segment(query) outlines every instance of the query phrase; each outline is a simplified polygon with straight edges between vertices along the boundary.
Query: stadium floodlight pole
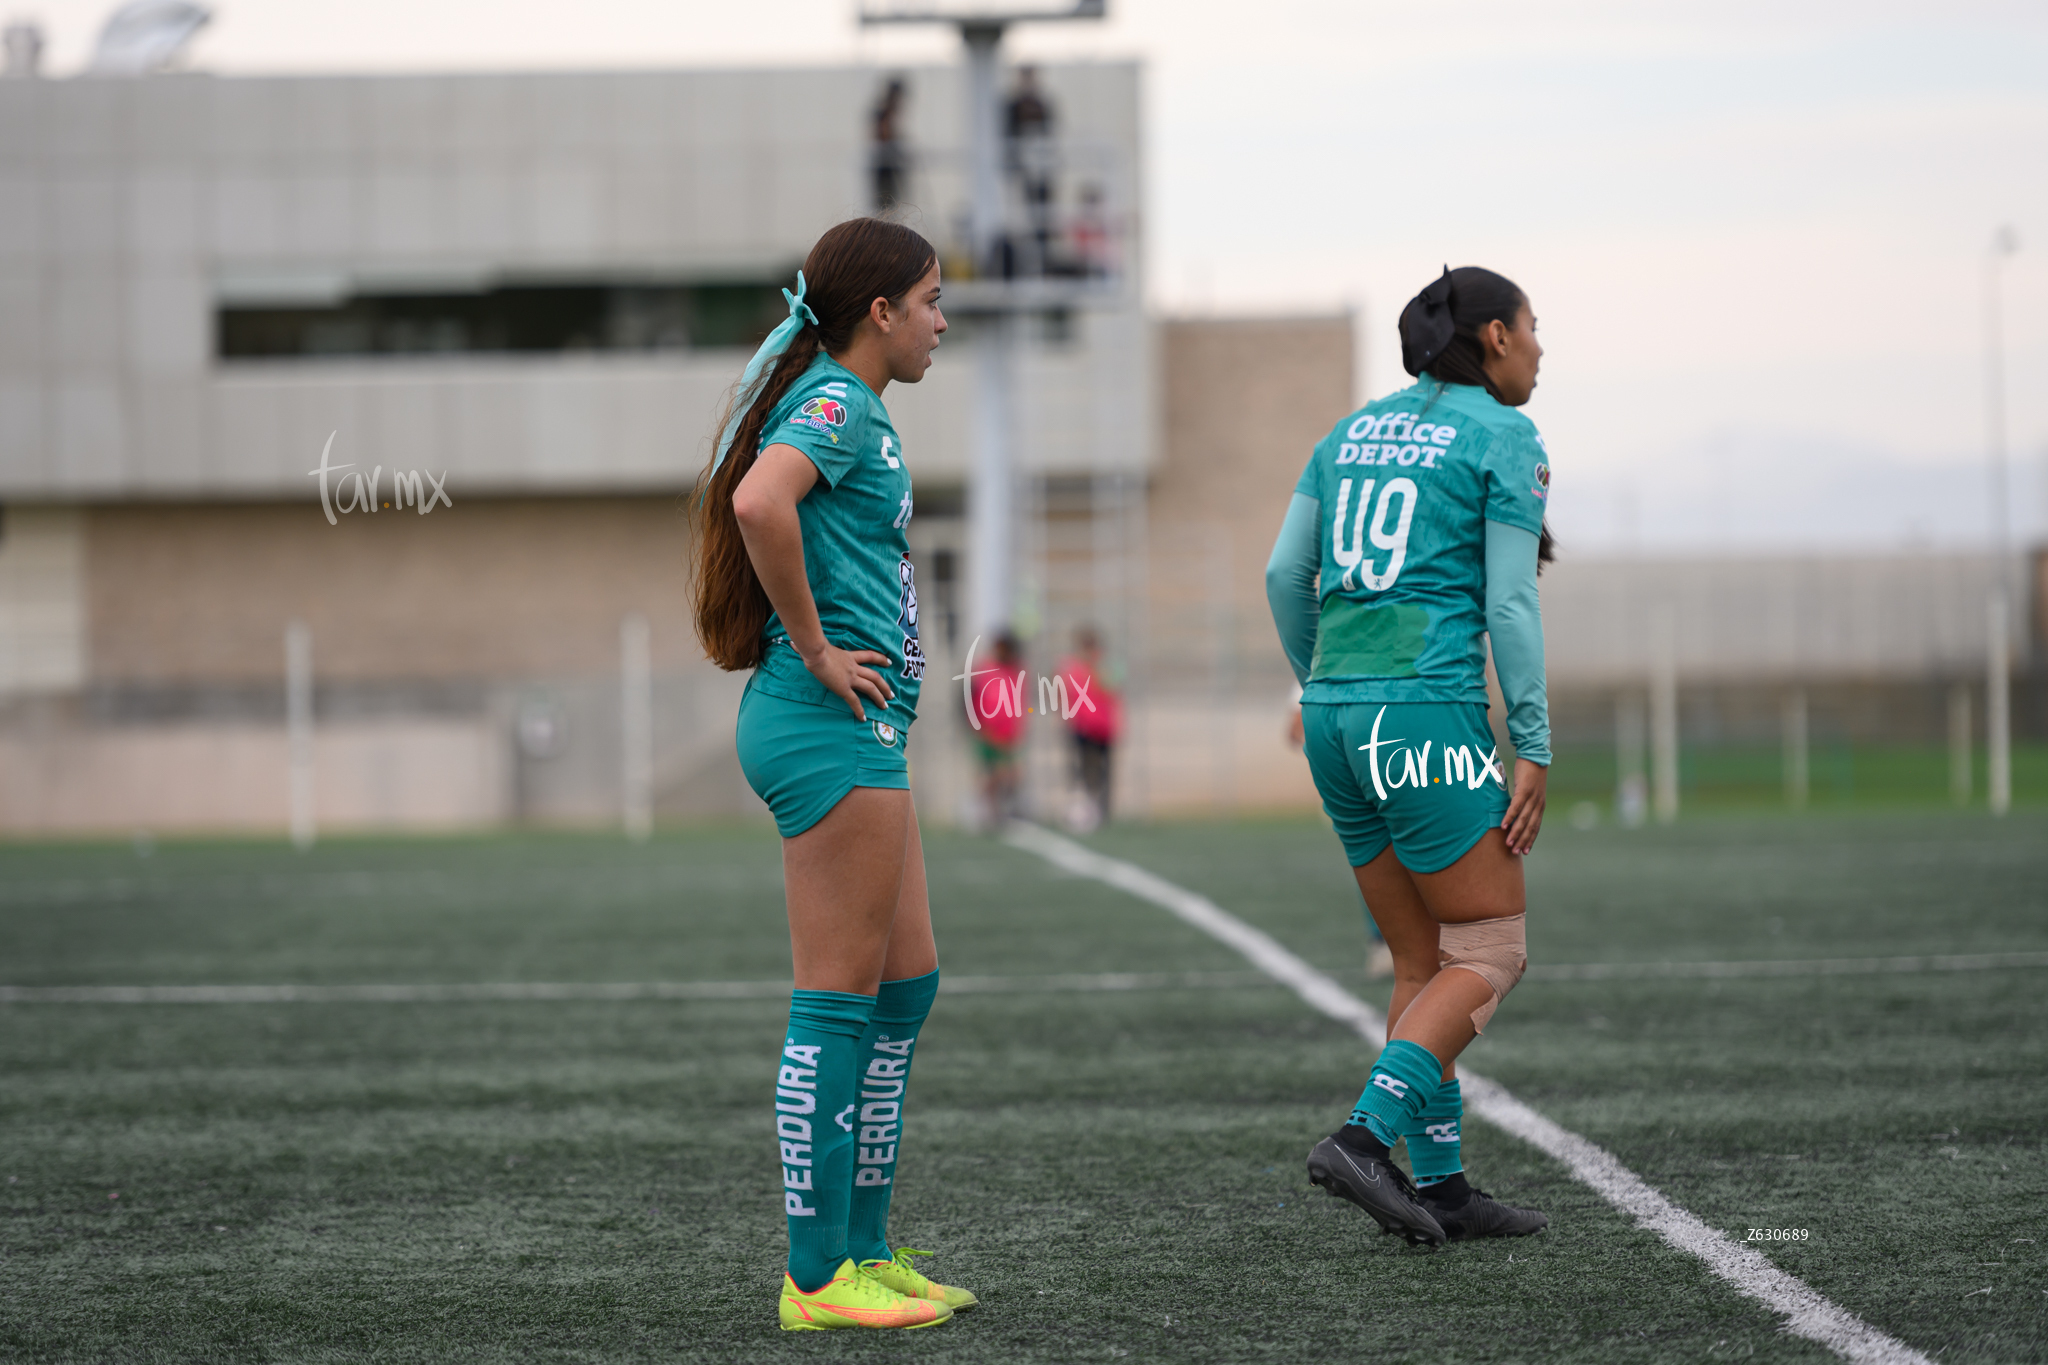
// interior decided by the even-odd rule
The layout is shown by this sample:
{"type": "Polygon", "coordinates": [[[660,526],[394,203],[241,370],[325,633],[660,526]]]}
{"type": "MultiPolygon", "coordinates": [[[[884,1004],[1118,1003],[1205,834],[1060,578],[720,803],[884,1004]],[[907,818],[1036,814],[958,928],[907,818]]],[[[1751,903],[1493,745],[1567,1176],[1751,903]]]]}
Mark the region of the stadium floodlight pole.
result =
{"type": "Polygon", "coordinates": [[[2006,410],[2001,290],[2004,264],[2019,248],[2017,233],[2009,226],[2002,226],[1993,234],[1984,262],[1985,389],[1985,422],[1989,483],[1990,534],[1993,553],[2000,559],[1996,571],[2003,586],[2010,537],[2006,437],[2006,410]]]}
{"type": "MultiPolygon", "coordinates": [[[[968,638],[991,636],[1007,624],[1014,608],[1012,585],[1015,555],[1015,469],[1013,427],[1017,303],[998,294],[982,294],[976,303],[977,382],[969,495],[969,565],[968,638]]],[[[1002,39],[1009,26],[1024,22],[1101,19],[1106,16],[1106,0],[1077,0],[1070,9],[948,7],[943,4],[860,10],[861,25],[947,24],[958,28],[966,54],[970,269],[978,276],[998,274],[1005,221],[1000,117],[999,58],[1002,39]]]]}
{"type": "Polygon", "coordinates": [[[1986,720],[1988,798],[1993,815],[2004,815],[2010,807],[2010,699],[2009,600],[2010,519],[2008,505],[2003,329],[2000,295],[2004,262],[2018,250],[2017,233],[2007,224],[1994,233],[1986,255],[1984,299],[1986,356],[1985,394],[1993,589],[1988,609],[1986,720]]]}

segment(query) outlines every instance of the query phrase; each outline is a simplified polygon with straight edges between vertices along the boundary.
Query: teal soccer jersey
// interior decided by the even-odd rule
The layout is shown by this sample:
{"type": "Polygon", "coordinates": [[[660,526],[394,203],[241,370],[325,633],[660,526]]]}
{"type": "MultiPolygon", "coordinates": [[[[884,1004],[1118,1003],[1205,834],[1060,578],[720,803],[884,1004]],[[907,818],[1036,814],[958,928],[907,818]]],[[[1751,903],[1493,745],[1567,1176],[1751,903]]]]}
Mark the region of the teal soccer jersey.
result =
{"type": "MultiPolygon", "coordinates": [[[[799,449],[818,469],[819,480],[798,505],[807,575],[826,638],[839,648],[880,650],[892,661],[880,671],[896,691],[886,717],[901,727],[911,723],[926,662],[920,644],[915,578],[906,536],[913,506],[911,479],[897,434],[879,397],[850,371],[822,353],[773,410],[761,438],[762,448],[783,443],[799,449]]],[[[813,677],[796,653],[779,618],[772,613],[765,629],[770,646],[751,685],[770,695],[843,709],[846,705],[813,677]]],[[[869,701],[869,719],[882,719],[869,701]]]]}
{"type": "Polygon", "coordinates": [[[1484,702],[1485,520],[1498,521],[1540,535],[1550,475],[1542,440],[1531,421],[1478,387],[1439,384],[1428,378],[1347,416],[1317,445],[1294,491],[1319,501],[1321,531],[1320,612],[1312,667],[1302,702],[1484,702]]]}

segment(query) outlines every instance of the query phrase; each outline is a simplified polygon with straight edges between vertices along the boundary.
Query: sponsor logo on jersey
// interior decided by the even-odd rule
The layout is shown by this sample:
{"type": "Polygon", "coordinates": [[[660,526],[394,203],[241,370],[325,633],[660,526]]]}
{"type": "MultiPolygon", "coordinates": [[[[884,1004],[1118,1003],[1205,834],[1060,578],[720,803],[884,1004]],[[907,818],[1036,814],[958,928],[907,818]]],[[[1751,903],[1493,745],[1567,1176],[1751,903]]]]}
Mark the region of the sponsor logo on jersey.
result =
{"type": "Polygon", "coordinates": [[[1410,467],[1420,461],[1422,468],[1436,469],[1436,462],[1457,437],[1456,426],[1416,421],[1419,414],[1402,412],[1377,415],[1363,414],[1350,423],[1345,433],[1349,439],[1339,444],[1335,458],[1337,464],[1381,465],[1394,464],[1410,467]]]}
{"type": "Polygon", "coordinates": [[[886,747],[893,747],[897,744],[898,732],[896,727],[885,722],[876,721],[872,726],[877,740],[886,747]]]}
{"type": "Polygon", "coordinates": [[[1538,463],[1535,467],[1535,486],[1531,490],[1532,494],[1540,498],[1547,498],[1547,493],[1551,479],[1551,475],[1547,463],[1538,463]]]}
{"type": "MultiPolygon", "coordinates": [[[[902,642],[902,657],[901,678],[921,681],[927,661],[921,647],[918,598],[915,583],[915,568],[906,551],[899,560],[898,569],[900,591],[898,627],[902,642]]],[[[909,496],[905,493],[906,504],[909,496]]]]}

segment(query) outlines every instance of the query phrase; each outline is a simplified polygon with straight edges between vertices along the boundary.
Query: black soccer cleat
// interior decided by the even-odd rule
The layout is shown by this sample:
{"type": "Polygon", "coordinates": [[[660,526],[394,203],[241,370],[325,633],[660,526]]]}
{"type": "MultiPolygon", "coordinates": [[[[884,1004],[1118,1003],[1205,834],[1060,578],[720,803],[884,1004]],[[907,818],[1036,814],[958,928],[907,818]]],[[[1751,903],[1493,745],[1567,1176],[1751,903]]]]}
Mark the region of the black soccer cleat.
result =
{"type": "Polygon", "coordinates": [[[1451,1242],[1497,1237],[1520,1237],[1540,1231],[1549,1226],[1547,1215],[1539,1211],[1505,1205],[1474,1186],[1463,1203],[1453,1207],[1422,1197],[1451,1242]]]}
{"type": "Polygon", "coordinates": [[[1439,1248],[1447,1240],[1444,1228],[1421,1201],[1407,1175],[1390,1161],[1347,1147],[1333,1136],[1320,1141],[1307,1157],[1310,1182],[1362,1208],[1376,1220],[1386,1233],[1404,1235],[1410,1244],[1425,1244],[1439,1248]]]}

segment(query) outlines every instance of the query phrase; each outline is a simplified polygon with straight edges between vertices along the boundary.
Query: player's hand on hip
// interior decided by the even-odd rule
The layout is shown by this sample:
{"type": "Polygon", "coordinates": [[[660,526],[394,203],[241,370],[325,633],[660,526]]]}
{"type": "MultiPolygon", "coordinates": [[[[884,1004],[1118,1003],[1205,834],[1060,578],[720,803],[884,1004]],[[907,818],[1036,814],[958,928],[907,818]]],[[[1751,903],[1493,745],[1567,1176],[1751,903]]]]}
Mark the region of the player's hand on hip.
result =
{"type": "Polygon", "coordinates": [[[1539,833],[1546,803],[1547,767],[1518,758],[1514,766],[1514,781],[1509,807],[1503,819],[1502,828],[1509,851],[1519,857],[1530,852],[1539,833]]]}
{"type": "Polygon", "coordinates": [[[866,721],[863,697],[886,709],[895,689],[870,664],[889,666],[892,662],[888,655],[874,650],[843,650],[827,642],[816,656],[805,657],[806,668],[829,690],[846,702],[859,720],[866,721]]]}

